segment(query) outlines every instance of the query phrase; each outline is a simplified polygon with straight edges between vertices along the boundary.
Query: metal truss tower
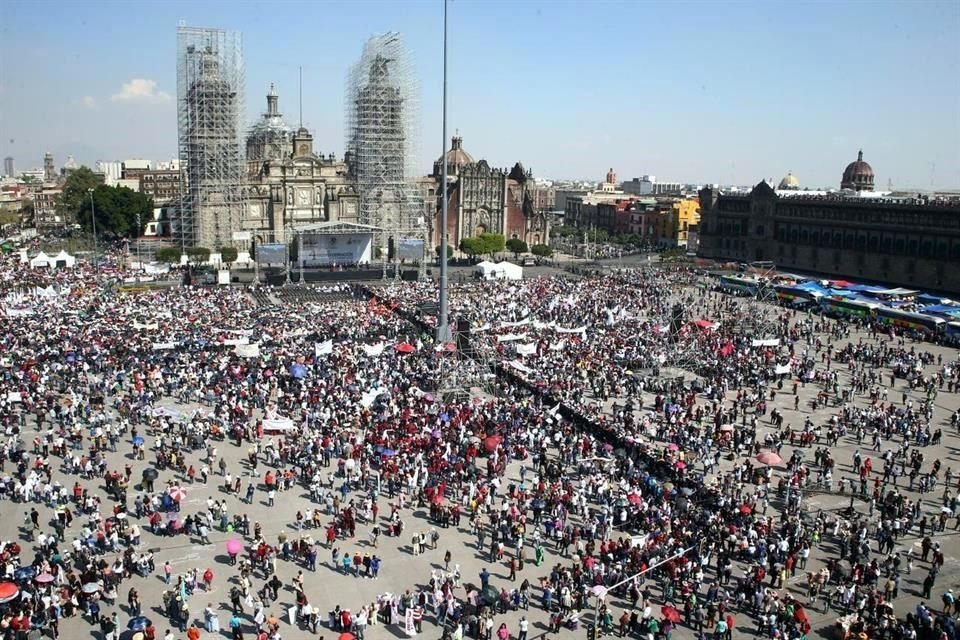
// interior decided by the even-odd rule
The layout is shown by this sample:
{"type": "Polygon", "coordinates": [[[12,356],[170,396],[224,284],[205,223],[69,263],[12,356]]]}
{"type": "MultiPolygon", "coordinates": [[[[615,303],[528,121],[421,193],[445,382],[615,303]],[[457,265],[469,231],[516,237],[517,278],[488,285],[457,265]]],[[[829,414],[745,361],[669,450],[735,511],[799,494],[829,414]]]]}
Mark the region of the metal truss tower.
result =
{"type": "Polygon", "coordinates": [[[216,29],[189,27],[182,25],[177,28],[177,72],[179,153],[181,177],[180,205],[173,231],[183,247],[202,246],[213,250],[233,244],[233,233],[240,230],[244,212],[244,191],[245,167],[241,137],[244,125],[245,83],[241,36],[239,32],[216,29]]]}
{"type": "MultiPolygon", "coordinates": [[[[413,180],[415,165],[418,88],[411,61],[399,34],[393,32],[371,37],[365,45],[361,57],[348,72],[346,92],[346,145],[350,170],[357,182],[360,198],[359,223],[381,228],[379,243],[381,249],[392,248],[394,257],[399,255],[398,249],[401,241],[422,241],[425,226],[423,202],[413,180]]],[[[387,251],[382,251],[383,260],[387,260],[387,251]]]]}

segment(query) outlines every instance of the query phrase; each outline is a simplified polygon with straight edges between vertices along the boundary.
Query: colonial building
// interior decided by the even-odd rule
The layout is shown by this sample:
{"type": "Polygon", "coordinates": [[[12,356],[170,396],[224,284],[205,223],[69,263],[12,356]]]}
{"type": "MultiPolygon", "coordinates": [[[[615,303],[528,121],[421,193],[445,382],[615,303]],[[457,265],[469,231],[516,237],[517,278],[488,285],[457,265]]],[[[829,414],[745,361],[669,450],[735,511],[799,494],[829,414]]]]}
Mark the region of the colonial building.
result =
{"type": "MultiPolygon", "coordinates": [[[[943,291],[960,292],[960,270],[952,267],[960,262],[960,203],[921,198],[903,198],[834,194],[777,193],[763,180],[749,194],[727,195],[712,186],[700,191],[701,220],[699,254],[707,258],[745,262],[772,260],[780,269],[868,280],[943,291]]],[[[844,171],[844,184],[861,191],[869,191],[873,185],[873,172],[860,158],[844,171]]]]}
{"type": "Polygon", "coordinates": [[[285,123],[279,110],[279,96],[272,85],[267,95],[267,110],[251,129],[246,140],[247,162],[247,211],[242,227],[261,241],[285,241],[291,227],[320,222],[341,220],[356,223],[358,214],[358,194],[344,161],[338,161],[333,154],[326,155],[315,153],[313,137],[306,128],[301,127],[295,131],[285,123]]]}
{"type": "MultiPolygon", "coordinates": [[[[549,243],[549,214],[545,211],[538,211],[535,204],[536,184],[531,171],[525,170],[519,162],[510,170],[493,168],[484,160],[476,161],[462,148],[462,138],[456,135],[447,154],[448,176],[448,240],[451,246],[457,247],[462,239],[486,233],[502,234],[507,240],[515,238],[523,240],[530,246],[549,243]]],[[[442,157],[434,163],[433,179],[438,183],[436,193],[441,194],[442,157]]],[[[439,208],[433,226],[433,243],[440,245],[440,227],[439,208]]]]}

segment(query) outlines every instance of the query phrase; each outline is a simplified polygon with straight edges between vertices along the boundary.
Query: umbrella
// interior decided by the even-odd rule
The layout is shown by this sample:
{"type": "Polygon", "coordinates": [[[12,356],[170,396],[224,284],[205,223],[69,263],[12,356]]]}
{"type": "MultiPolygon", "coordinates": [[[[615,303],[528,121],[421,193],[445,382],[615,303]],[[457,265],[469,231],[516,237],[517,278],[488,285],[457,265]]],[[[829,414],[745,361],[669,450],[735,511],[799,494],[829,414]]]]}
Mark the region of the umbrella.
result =
{"type": "Polygon", "coordinates": [[[138,616],[131,619],[128,623],[127,628],[132,631],[143,631],[153,623],[149,619],[144,616],[138,616]]]}
{"type": "Polygon", "coordinates": [[[674,487],[673,483],[669,482],[662,483],[662,487],[664,491],[671,491],[674,487]]]}
{"type": "Polygon", "coordinates": [[[355,635],[352,633],[346,632],[339,634],[338,640],[355,640],[355,635]]]}
{"type": "Polygon", "coordinates": [[[10,602],[19,596],[20,591],[18,586],[12,582],[4,582],[0,584],[0,603],[10,602]]]}
{"type": "Polygon", "coordinates": [[[392,449],[383,449],[381,453],[384,457],[391,457],[396,455],[396,451],[392,449]]]}
{"type": "Polygon", "coordinates": [[[14,577],[18,580],[28,580],[33,579],[37,572],[36,568],[31,565],[29,566],[21,567],[14,572],[14,577]]]}
{"type": "Polygon", "coordinates": [[[159,474],[157,470],[153,468],[145,468],[142,473],[142,478],[145,480],[156,480],[159,474]]]}
{"type": "Polygon", "coordinates": [[[630,493],[627,498],[628,502],[633,505],[638,505],[642,503],[642,497],[635,493],[630,493]]]}
{"type": "Polygon", "coordinates": [[[290,366],[290,374],[293,378],[297,379],[301,379],[305,377],[307,373],[307,368],[303,364],[295,363],[290,366]]]}
{"type": "Polygon", "coordinates": [[[757,461],[768,466],[777,466],[783,463],[782,458],[774,452],[770,451],[765,451],[756,456],[757,461]]]}
{"type": "Polygon", "coordinates": [[[600,597],[604,597],[606,595],[607,589],[604,585],[596,585],[591,588],[591,593],[596,596],[600,597]]]}
{"type": "Polygon", "coordinates": [[[750,515],[752,512],[752,508],[750,505],[744,504],[739,507],[739,509],[740,513],[744,515],[750,515]]]}
{"type": "Polygon", "coordinates": [[[226,549],[229,555],[236,555],[240,553],[243,549],[243,542],[238,539],[234,538],[227,541],[226,545],[226,549]]]}
{"type": "Polygon", "coordinates": [[[689,487],[684,487],[679,491],[685,496],[689,496],[693,494],[695,490],[689,487]]]}
{"type": "Polygon", "coordinates": [[[173,486],[168,491],[168,495],[174,500],[178,502],[182,500],[186,497],[186,491],[183,487],[179,486],[173,486]]]}
{"type": "Polygon", "coordinates": [[[496,588],[489,584],[481,590],[481,595],[482,599],[490,606],[496,604],[499,598],[499,593],[496,588]]]}
{"type": "Polygon", "coordinates": [[[35,577],[35,581],[41,584],[44,584],[52,582],[56,579],[52,574],[44,572],[39,575],[35,577]]]}
{"type": "Polygon", "coordinates": [[[141,446],[143,445],[145,441],[143,437],[141,436],[137,436],[132,439],[132,444],[136,446],[141,446]]]}
{"type": "Polygon", "coordinates": [[[90,594],[97,593],[101,588],[99,584],[95,582],[91,582],[89,583],[83,584],[81,589],[84,594],[90,594]]]}
{"type": "Polygon", "coordinates": [[[485,450],[489,453],[493,453],[497,448],[500,444],[503,438],[497,435],[493,435],[486,438],[483,443],[485,450]]]}
{"type": "Polygon", "coordinates": [[[684,470],[686,467],[686,463],[683,461],[677,461],[674,465],[676,469],[680,470],[684,470]]]}
{"type": "Polygon", "coordinates": [[[667,450],[673,452],[678,451],[679,449],[678,445],[674,443],[670,443],[667,447],[667,450]]]}
{"type": "Polygon", "coordinates": [[[732,424],[725,424],[720,427],[720,431],[723,432],[733,432],[734,428],[732,424]]]}
{"type": "Polygon", "coordinates": [[[681,616],[679,610],[674,607],[670,606],[663,606],[661,610],[662,616],[667,620],[675,624],[679,623],[681,616]]]}
{"type": "Polygon", "coordinates": [[[407,354],[412,353],[417,350],[414,346],[407,342],[403,342],[395,345],[395,350],[400,353],[407,354]]]}

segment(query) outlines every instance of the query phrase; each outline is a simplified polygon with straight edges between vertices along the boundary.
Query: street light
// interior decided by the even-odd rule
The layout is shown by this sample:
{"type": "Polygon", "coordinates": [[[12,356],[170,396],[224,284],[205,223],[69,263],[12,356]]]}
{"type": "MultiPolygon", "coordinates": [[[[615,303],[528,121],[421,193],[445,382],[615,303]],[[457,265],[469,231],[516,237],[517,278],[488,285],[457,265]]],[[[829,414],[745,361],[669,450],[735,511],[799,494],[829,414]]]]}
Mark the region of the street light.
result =
{"type": "Polygon", "coordinates": [[[442,182],[441,223],[440,236],[441,244],[440,253],[439,314],[436,339],[438,343],[445,344],[451,341],[452,337],[449,326],[448,293],[448,259],[447,255],[448,247],[448,168],[446,148],[447,140],[447,0],[444,0],[443,25],[443,81],[442,104],[442,182]]]}
{"type": "Polygon", "coordinates": [[[93,196],[94,190],[93,188],[88,188],[88,193],[90,197],[91,207],[91,212],[92,230],[94,245],[94,259],[93,257],[95,273],[99,273],[98,252],[98,246],[95,215],[95,208],[93,196]]]}
{"type": "Polygon", "coordinates": [[[136,243],[136,251],[138,263],[138,265],[142,271],[143,269],[140,247],[141,232],[140,228],[141,224],[141,216],[140,212],[137,212],[136,219],[137,226],[136,229],[137,236],[136,243]]]}

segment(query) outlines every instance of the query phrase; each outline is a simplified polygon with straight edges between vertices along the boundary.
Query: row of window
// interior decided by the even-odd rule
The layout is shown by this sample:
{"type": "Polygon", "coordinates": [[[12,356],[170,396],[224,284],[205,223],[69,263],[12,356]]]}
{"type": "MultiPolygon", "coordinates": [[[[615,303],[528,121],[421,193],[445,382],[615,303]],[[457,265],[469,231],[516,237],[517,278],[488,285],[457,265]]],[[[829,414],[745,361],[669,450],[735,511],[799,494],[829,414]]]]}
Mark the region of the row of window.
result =
{"type": "Polygon", "coordinates": [[[913,256],[923,258],[960,258],[960,240],[955,240],[951,243],[948,238],[938,238],[868,234],[860,233],[848,230],[813,229],[779,226],[775,230],[775,238],[782,242],[793,244],[821,246],[847,250],[866,251],[873,253],[913,256]]]}

